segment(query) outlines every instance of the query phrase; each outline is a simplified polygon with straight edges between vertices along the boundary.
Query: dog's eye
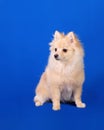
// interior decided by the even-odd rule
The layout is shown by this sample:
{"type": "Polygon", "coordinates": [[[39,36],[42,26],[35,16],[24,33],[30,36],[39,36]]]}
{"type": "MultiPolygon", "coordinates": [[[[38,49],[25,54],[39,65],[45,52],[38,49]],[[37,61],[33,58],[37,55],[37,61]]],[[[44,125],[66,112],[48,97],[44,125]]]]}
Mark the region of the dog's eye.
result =
{"type": "Polygon", "coordinates": [[[55,48],[55,53],[57,50],[57,48],[55,48]]]}
{"type": "Polygon", "coordinates": [[[63,52],[67,52],[67,49],[63,49],[63,52]]]}

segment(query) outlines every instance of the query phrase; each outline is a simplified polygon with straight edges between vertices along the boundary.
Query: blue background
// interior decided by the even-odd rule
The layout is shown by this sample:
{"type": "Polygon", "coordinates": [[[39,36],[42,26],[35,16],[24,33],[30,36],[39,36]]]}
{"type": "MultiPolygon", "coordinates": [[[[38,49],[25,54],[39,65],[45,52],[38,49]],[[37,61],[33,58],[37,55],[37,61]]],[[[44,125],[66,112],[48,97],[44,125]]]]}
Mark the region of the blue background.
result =
{"type": "Polygon", "coordinates": [[[97,130],[104,129],[104,68],[104,37],[104,2],[100,0],[39,0],[0,0],[0,130],[57,130],[67,130],[65,129],[74,130],[97,130]],[[84,84],[83,95],[82,97],[87,106],[85,109],[79,109],[74,106],[65,104],[61,104],[61,110],[56,112],[51,110],[52,104],[48,103],[41,107],[37,108],[35,107],[33,102],[34,92],[35,88],[44,69],[47,63],[49,52],[49,48],[48,43],[52,40],[52,36],[55,30],[67,33],[70,31],[74,31],[78,35],[84,46],[86,56],[85,57],[85,64],[86,80],[84,84]]]}

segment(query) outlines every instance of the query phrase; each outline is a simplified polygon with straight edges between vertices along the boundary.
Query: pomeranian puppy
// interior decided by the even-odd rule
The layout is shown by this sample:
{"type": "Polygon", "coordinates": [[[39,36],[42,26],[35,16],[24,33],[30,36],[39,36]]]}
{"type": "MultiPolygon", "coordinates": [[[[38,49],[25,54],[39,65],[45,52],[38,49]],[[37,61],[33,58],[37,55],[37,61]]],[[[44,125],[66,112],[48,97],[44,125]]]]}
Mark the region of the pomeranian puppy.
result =
{"type": "Polygon", "coordinates": [[[80,42],[74,33],[75,32],[70,32],[66,35],[57,31],[55,31],[54,37],[51,43],[50,44],[50,54],[48,64],[45,70],[42,75],[39,83],[37,87],[36,88],[36,96],[34,97],[34,101],[36,106],[40,106],[44,103],[49,100],[51,100],[53,105],[53,110],[59,110],[60,108],[60,102],[70,101],[74,101],[75,103],[78,108],[85,108],[85,103],[83,103],[81,99],[82,91],[82,86],[85,79],[84,72],[84,65],[83,61],[84,53],[83,47],[82,47],[80,42]]]}

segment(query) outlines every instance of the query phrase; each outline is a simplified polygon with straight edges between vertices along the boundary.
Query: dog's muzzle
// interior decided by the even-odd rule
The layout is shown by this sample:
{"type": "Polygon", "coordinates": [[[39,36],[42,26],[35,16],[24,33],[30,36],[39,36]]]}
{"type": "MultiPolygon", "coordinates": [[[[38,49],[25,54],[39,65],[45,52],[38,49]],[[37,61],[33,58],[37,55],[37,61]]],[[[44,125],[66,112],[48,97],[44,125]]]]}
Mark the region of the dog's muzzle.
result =
{"type": "Polygon", "coordinates": [[[56,60],[60,60],[59,57],[59,55],[57,54],[55,54],[54,57],[56,60]]]}

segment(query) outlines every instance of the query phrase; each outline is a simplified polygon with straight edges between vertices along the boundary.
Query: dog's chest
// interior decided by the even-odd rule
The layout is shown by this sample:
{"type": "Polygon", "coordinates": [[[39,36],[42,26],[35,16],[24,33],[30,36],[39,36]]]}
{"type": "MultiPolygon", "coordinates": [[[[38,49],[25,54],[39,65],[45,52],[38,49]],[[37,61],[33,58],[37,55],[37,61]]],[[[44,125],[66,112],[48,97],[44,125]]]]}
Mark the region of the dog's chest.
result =
{"type": "Polygon", "coordinates": [[[68,77],[72,74],[74,67],[74,65],[69,65],[71,66],[67,65],[68,66],[62,65],[57,65],[56,70],[56,71],[60,76],[64,78],[64,77],[68,77]]]}

